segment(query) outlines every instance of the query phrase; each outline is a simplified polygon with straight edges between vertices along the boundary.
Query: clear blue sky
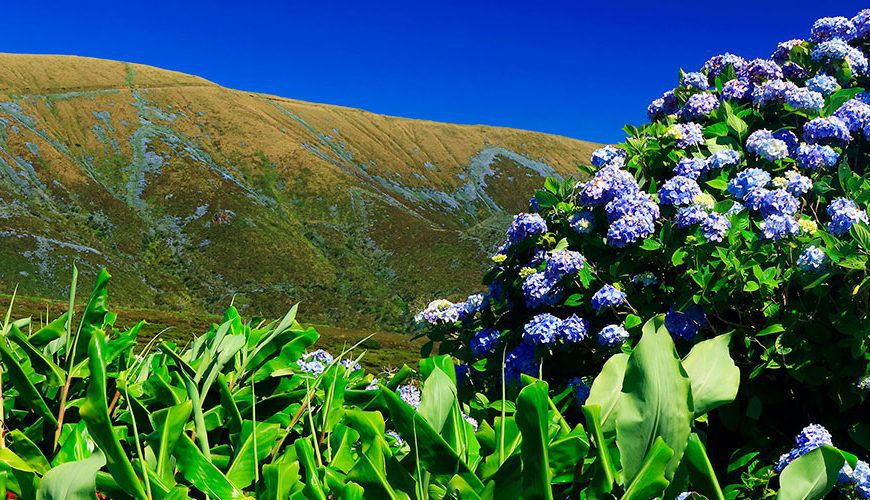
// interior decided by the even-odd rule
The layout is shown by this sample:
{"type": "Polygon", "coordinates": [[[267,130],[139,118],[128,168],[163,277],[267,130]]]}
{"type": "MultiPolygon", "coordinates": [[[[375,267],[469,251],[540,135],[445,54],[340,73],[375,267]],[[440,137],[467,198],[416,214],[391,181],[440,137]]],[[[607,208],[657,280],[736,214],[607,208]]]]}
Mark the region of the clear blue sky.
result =
{"type": "Polygon", "coordinates": [[[620,141],[622,124],[643,122],[647,103],[675,84],[679,68],[696,69],[710,56],[727,50],[746,57],[769,56],[777,41],[807,36],[813,20],[820,16],[854,15],[863,5],[852,1],[801,1],[733,0],[726,2],[634,2],[563,0],[492,1],[375,1],[345,0],[275,1],[93,0],[78,2],[5,0],[0,52],[75,54],[142,63],[194,74],[226,86],[306,100],[357,107],[385,114],[461,123],[480,123],[530,129],[601,142],[620,141]]]}

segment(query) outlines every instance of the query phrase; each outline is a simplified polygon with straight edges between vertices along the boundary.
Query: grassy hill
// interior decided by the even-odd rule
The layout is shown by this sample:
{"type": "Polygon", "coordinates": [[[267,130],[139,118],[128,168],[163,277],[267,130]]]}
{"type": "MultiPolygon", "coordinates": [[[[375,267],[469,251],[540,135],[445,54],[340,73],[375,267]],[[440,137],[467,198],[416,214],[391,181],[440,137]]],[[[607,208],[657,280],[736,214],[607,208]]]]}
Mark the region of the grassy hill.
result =
{"type": "Polygon", "coordinates": [[[130,307],[182,311],[220,312],[232,299],[247,314],[280,315],[293,303],[302,301],[305,320],[353,328],[401,329],[412,312],[436,295],[463,296],[481,275],[485,255],[494,247],[512,213],[526,206],[529,195],[547,175],[572,175],[578,162],[587,162],[595,144],[545,134],[485,126],[462,126],[378,115],[364,111],[223,88],[201,78],[141,65],[79,57],[0,54],[0,289],[10,292],[17,283],[22,296],[63,298],[72,261],[79,263],[84,291],[99,267],[107,266],[114,276],[110,291],[113,301],[130,307]]]}

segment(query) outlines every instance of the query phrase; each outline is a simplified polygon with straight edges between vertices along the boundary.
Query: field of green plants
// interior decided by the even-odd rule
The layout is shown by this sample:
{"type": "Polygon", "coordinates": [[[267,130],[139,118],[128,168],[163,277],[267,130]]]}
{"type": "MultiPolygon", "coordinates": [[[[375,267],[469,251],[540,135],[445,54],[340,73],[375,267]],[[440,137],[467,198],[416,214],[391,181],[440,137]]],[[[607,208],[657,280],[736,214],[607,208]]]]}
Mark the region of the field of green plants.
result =
{"type": "Polygon", "coordinates": [[[870,74],[870,8],[851,18],[822,18],[813,25],[808,39],[779,43],[770,59],[746,60],[730,53],[712,57],[699,72],[681,72],[679,85],[649,105],[649,124],[626,128],[626,141],[597,150],[578,181],[550,179],[531,197],[529,211],[515,216],[484,280],[488,291],[454,302],[438,298],[416,316],[423,345],[419,362],[375,375],[363,368],[368,339],[317,349],[318,331],[299,323],[295,307],[280,320],[244,319],[233,306],[201,335],[186,341],[134,326],[122,329],[108,306],[109,272],[102,271],[87,301],[78,305],[74,272],[67,310],[45,322],[17,316],[13,299],[2,325],[0,397],[0,482],[9,497],[29,499],[151,498],[385,498],[776,499],[870,498],[870,298],[868,205],[870,198],[870,74]]]}

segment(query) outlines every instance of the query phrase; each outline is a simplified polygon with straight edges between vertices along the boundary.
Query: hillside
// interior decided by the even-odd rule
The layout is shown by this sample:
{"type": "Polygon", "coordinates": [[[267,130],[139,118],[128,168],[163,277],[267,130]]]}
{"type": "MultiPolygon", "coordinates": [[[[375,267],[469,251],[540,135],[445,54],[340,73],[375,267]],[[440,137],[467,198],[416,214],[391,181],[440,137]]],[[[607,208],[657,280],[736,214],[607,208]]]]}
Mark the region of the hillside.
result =
{"type": "Polygon", "coordinates": [[[8,293],[17,283],[23,296],[59,298],[74,260],[81,270],[84,290],[99,268],[106,265],[113,273],[112,302],[135,307],[216,312],[232,301],[248,314],[276,315],[300,300],[307,320],[351,327],[400,328],[410,312],[434,296],[460,296],[482,271],[484,258],[503,231],[510,214],[526,207],[528,197],[546,175],[571,175],[577,163],[587,162],[594,144],[544,134],[486,126],[463,126],[384,116],[349,108],[317,104],[224,88],[200,78],[141,65],[79,57],[0,54],[0,289],[8,293]]]}

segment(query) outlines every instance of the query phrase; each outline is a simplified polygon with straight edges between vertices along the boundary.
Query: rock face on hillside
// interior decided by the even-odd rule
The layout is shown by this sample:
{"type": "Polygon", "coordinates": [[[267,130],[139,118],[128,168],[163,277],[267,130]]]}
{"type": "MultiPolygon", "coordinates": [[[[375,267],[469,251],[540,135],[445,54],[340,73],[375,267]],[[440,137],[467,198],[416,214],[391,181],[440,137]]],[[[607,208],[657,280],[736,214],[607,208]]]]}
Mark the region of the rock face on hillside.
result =
{"type": "Polygon", "coordinates": [[[141,307],[220,310],[233,300],[253,314],[274,315],[301,300],[308,319],[347,326],[400,328],[408,313],[430,297],[465,293],[481,274],[481,262],[503,231],[508,215],[524,208],[530,195],[546,175],[573,175],[576,163],[585,163],[596,145],[551,135],[485,126],[464,126],[388,117],[358,110],[227,89],[197,77],[129,63],[65,56],[0,55],[0,286],[6,294],[18,283],[21,295],[59,297],[75,261],[85,282],[103,265],[113,272],[113,300],[141,307]]]}

